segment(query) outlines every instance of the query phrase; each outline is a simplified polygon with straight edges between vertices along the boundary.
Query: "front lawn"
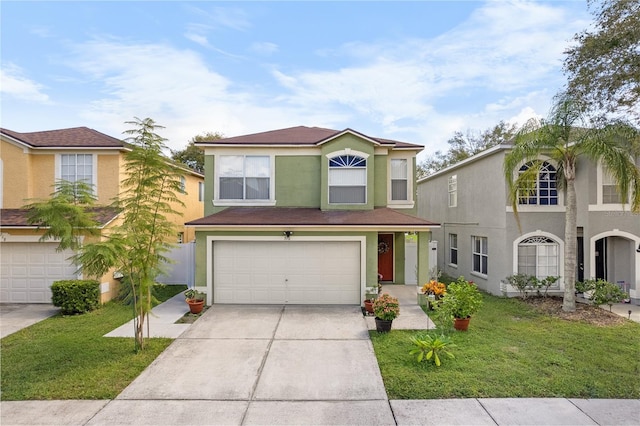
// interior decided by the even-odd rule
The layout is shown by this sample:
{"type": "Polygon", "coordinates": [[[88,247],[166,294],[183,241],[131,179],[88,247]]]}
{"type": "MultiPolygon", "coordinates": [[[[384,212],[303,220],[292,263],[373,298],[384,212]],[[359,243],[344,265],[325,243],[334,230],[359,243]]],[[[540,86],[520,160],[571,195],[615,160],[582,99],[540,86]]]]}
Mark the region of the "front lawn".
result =
{"type": "Polygon", "coordinates": [[[518,300],[485,295],[482,310],[473,316],[468,332],[448,332],[457,347],[453,349],[455,359],[444,358],[440,367],[430,364],[417,364],[409,353],[413,347],[409,337],[425,332],[394,330],[387,334],[370,333],[389,399],[487,398],[498,397],[564,397],[587,398],[640,398],[640,325],[627,320],[618,325],[600,326],[551,317],[518,300]]]}
{"type": "MultiPolygon", "coordinates": [[[[172,339],[148,339],[145,351],[135,354],[133,338],[107,338],[102,336],[133,318],[132,308],[116,302],[109,302],[97,310],[83,315],[71,316],[57,315],[4,338],[0,342],[1,357],[1,400],[95,399],[113,399],[155,359],[172,341],[172,339]]],[[[183,290],[186,286],[168,286],[156,294],[160,300],[165,300],[183,290]]]]}

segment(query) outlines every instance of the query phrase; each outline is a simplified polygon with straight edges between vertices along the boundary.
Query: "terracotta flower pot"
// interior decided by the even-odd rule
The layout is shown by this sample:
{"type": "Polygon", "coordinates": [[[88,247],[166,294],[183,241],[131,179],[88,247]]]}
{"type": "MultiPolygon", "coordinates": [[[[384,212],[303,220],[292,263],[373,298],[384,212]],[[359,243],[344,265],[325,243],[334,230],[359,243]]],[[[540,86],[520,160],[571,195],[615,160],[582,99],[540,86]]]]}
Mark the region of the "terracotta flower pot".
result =
{"type": "Polygon", "coordinates": [[[202,312],[204,304],[204,300],[200,300],[188,299],[186,301],[189,306],[190,312],[193,314],[197,314],[201,312],[202,312]]]}
{"type": "Polygon", "coordinates": [[[454,329],[461,331],[467,331],[469,326],[469,322],[471,317],[466,317],[468,318],[455,318],[454,321],[454,329]]]}
{"type": "Polygon", "coordinates": [[[364,301],[364,306],[367,313],[372,314],[374,313],[373,308],[373,300],[367,299],[365,300],[364,301]]]}

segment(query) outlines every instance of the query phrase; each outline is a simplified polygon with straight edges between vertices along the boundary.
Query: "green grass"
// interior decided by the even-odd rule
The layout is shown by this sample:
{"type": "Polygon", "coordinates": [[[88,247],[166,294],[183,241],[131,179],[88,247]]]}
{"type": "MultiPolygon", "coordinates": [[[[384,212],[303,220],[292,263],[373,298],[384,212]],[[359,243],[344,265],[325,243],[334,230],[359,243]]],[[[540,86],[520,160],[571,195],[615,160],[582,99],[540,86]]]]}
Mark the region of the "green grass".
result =
{"type": "Polygon", "coordinates": [[[622,325],[603,327],[551,318],[537,312],[519,300],[501,298],[485,295],[485,302],[480,311],[472,318],[468,332],[448,331],[457,347],[452,350],[456,359],[445,358],[440,368],[428,363],[418,364],[408,352],[413,348],[409,338],[421,332],[397,330],[387,334],[370,333],[388,395],[391,399],[422,399],[488,397],[564,397],[587,398],[640,398],[640,392],[640,325],[629,321],[622,325]]]}
{"type": "MultiPolygon", "coordinates": [[[[172,339],[148,339],[145,351],[135,354],[133,338],[107,338],[102,336],[132,319],[133,315],[131,306],[125,306],[117,302],[109,302],[97,310],[83,315],[71,316],[57,315],[4,338],[0,342],[1,359],[0,380],[3,400],[96,399],[113,399],[136,377],[171,343],[172,339]]],[[[165,300],[183,290],[186,286],[164,286],[155,295],[161,300],[165,300]]]]}

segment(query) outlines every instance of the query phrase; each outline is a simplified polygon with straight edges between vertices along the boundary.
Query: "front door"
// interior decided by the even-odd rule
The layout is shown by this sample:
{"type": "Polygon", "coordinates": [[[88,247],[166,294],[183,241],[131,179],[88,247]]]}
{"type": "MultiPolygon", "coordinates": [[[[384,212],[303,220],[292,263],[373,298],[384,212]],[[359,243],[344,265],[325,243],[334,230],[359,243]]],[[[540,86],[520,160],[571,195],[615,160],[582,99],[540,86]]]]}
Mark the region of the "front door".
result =
{"type": "Polygon", "coordinates": [[[394,254],[393,250],[394,242],[394,234],[378,234],[378,273],[382,275],[381,281],[392,282],[394,278],[394,254]]]}

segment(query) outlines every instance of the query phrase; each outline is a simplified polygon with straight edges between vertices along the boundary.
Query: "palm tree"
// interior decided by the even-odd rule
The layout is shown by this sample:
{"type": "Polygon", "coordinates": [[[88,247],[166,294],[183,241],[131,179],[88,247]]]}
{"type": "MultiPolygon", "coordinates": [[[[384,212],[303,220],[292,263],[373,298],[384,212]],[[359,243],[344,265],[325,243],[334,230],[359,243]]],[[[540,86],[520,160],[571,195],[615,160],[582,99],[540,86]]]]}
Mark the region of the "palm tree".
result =
{"type": "Polygon", "coordinates": [[[640,171],[636,163],[640,155],[639,130],[622,121],[603,123],[589,128],[586,124],[586,114],[582,104],[564,92],[555,97],[548,119],[529,121],[515,136],[512,150],[505,156],[504,171],[508,185],[509,197],[519,227],[518,204],[528,193],[535,190],[535,179],[542,163],[540,156],[545,155],[557,164],[558,170],[556,176],[558,187],[565,190],[565,234],[563,311],[575,312],[575,283],[577,259],[577,207],[575,186],[577,159],[584,156],[595,162],[600,161],[615,181],[623,203],[630,203],[632,211],[640,211],[640,171]],[[521,173],[517,173],[523,164],[527,165],[521,173]]]}

